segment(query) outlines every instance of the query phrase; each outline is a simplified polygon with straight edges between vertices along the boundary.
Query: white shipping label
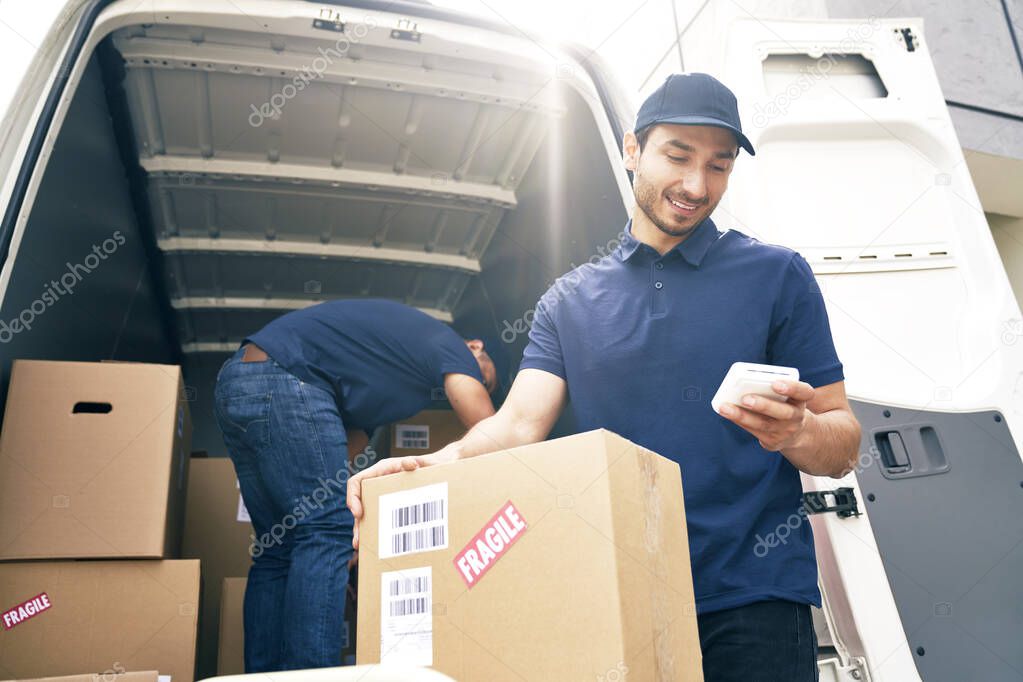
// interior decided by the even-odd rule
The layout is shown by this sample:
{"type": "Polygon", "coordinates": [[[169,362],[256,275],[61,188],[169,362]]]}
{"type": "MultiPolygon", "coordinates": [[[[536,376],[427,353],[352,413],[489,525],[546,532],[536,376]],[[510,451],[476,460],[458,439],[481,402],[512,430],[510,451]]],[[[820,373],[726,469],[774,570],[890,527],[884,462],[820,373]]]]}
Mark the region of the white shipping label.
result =
{"type": "Polygon", "coordinates": [[[429,425],[396,424],[395,428],[396,442],[396,448],[417,449],[430,449],[429,432],[429,425]]]}
{"type": "Polygon", "coordinates": [[[239,494],[237,516],[237,521],[240,522],[251,523],[251,518],[248,512],[241,494],[239,494]]]}
{"type": "Polygon", "coordinates": [[[378,504],[380,512],[378,557],[386,558],[419,552],[448,548],[448,482],[443,482],[408,490],[381,495],[378,504]]]}
{"type": "Polygon", "coordinates": [[[381,644],[380,663],[384,663],[429,666],[433,664],[432,582],[432,570],[430,566],[381,573],[381,644]]]}
{"type": "MultiPolygon", "coordinates": [[[[241,493],[239,493],[237,513],[237,522],[251,523],[251,518],[243,499],[241,493]]],[[[236,482],[236,487],[240,488],[240,483],[236,482]]]]}
{"type": "Polygon", "coordinates": [[[169,675],[158,675],[158,682],[171,682],[173,676],[169,675]]]}

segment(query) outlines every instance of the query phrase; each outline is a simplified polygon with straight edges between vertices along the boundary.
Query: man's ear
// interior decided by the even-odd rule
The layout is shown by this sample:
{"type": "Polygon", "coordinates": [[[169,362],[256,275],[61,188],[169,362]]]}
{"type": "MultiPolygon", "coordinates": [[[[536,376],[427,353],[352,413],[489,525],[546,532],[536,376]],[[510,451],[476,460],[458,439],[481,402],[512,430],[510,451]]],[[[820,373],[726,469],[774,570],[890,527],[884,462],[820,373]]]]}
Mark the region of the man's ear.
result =
{"type": "Polygon", "coordinates": [[[473,351],[478,352],[484,349],[484,344],[482,340],[476,339],[472,339],[466,341],[467,346],[473,351]]]}
{"type": "Polygon", "coordinates": [[[634,133],[630,131],[625,133],[623,140],[623,157],[624,165],[627,170],[635,172],[637,167],[640,151],[638,141],[634,133]]]}

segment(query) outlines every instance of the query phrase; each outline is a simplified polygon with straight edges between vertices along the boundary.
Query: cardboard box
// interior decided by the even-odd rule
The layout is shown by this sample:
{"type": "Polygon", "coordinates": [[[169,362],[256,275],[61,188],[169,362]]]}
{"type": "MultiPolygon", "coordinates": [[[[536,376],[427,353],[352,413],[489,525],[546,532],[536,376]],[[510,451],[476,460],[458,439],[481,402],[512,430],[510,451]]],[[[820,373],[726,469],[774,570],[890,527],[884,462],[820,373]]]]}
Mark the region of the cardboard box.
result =
{"type": "Polygon", "coordinates": [[[221,588],[225,578],[245,578],[251,563],[251,547],[254,531],[244,506],[231,460],[225,457],[212,458],[193,458],[190,465],[182,550],[182,558],[200,559],[203,576],[202,601],[198,655],[198,675],[208,677],[217,674],[218,635],[220,622],[221,588]]]}
{"type": "Polygon", "coordinates": [[[244,674],[244,626],[243,611],[244,595],[247,582],[247,578],[225,578],[222,582],[219,616],[219,652],[217,658],[216,675],[244,674]]]}
{"type": "Polygon", "coordinates": [[[199,562],[186,560],[144,561],[91,561],[17,562],[0,564],[0,619],[6,629],[0,635],[0,677],[17,679],[43,676],[81,674],[83,670],[103,674],[119,666],[124,670],[155,670],[171,677],[171,682],[193,682],[199,593],[199,562]]]}
{"type": "Polygon", "coordinates": [[[57,677],[36,678],[28,680],[10,680],[4,682],[158,682],[158,675],[156,671],[134,672],[117,672],[121,667],[116,667],[102,673],[74,675],[57,677]]]}
{"type": "MultiPolygon", "coordinates": [[[[243,611],[244,595],[247,582],[246,578],[225,578],[222,585],[219,615],[219,648],[216,675],[244,674],[244,624],[243,611]]],[[[344,664],[354,664],[355,644],[356,608],[353,590],[350,586],[345,605],[345,627],[342,643],[342,659],[344,664]]]]}
{"type": "Polygon", "coordinates": [[[178,556],[191,433],[191,423],[180,370],[177,366],[134,363],[92,363],[16,360],[13,365],[0,446],[0,559],[73,558],[157,558],[178,556]]]}
{"type": "Polygon", "coordinates": [[[427,665],[460,681],[631,679],[664,682],[703,680],[679,466],[604,429],[470,459],[365,481],[363,487],[366,515],[360,528],[359,665],[379,662],[427,665]]]}
{"type": "Polygon", "coordinates": [[[391,425],[389,430],[390,438],[389,456],[418,455],[432,453],[461,438],[468,431],[452,410],[424,410],[414,416],[391,425]]]}

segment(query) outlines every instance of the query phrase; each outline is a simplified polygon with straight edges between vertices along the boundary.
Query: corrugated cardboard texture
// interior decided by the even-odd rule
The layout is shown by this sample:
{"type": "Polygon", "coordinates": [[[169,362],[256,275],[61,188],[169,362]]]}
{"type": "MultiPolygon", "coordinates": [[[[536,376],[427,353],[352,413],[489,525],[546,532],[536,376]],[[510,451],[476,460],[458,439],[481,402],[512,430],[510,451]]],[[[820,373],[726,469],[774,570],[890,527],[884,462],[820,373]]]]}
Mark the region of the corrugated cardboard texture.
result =
{"type": "Polygon", "coordinates": [[[182,557],[200,559],[203,573],[203,592],[198,655],[198,674],[202,677],[217,675],[218,632],[220,621],[221,588],[225,578],[246,578],[251,563],[250,550],[253,531],[251,523],[238,520],[238,505],[240,494],[233,464],[229,458],[192,458],[190,467],[182,549],[182,557]]]}
{"type": "Polygon", "coordinates": [[[217,658],[216,675],[244,674],[244,630],[243,605],[247,579],[243,578],[224,578],[222,584],[219,617],[219,654],[217,658]]]}
{"type": "Polygon", "coordinates": [[[162,675],[172,675],[172,682],[193,682],[199,590],[199,561],[121,561],[0,563],[0,605],[5,609],[41,593],[47,593],[52,607],[0,634],[0,677],[16,679],[31,677],[80,674],[88,670],[100,674],[118,665],[127,670],[156,670],[162,675]]]}
{"type": "Polygon", "coordinates": [[[629,675],[635,679],[658,681],[689,679],[690,660],[701,661],[690,561],[672,560],[682,554],[689,557],[680,471],[678,465],[650,451],[632,444],[606,431],[611,460],[606,479],[616,511],[614,518],[619,565],[619,583],[629,675]],[[652,650],[653,656],[643,654],[652,650]]]}
{"type": "Polygon", "coordinates": [[[191,431],[190,417],[178,366],[143,364],[57,362],[18,360],[14,362],[0,446],[0,559],[63,558],[157,558],[178,556],[191,431]],[[75,405],[83,403],[110,404],[108,413],[74,413],[75,405]]]}
{"type": "Polygon", "coordinates": [[[461,681],[631,679],[666,682],[703,680],[685,524],[679,466],[604,430],[592,432],[365,482],[366,516],[360,529],[359,664],[375,663],[380,659],[380,572],[433,566],[433,668],[461,681]],[[444,481],[449,485],[449,548],[380,560],[378,556],[377,502],[380,495],[444,481]],[[452,559],[509,499],[529,527],[471,590],[466,587],[452,559]]]}
{"type": "Polygon", "coordinates": [[[418,455],[432,453],[459,439],[466,433],[466,429],[453,410],[425,410],[413,416],[391,425],[389,432],[389,456],[395,456],[418,455]],[[399,442],[397,438],[397,428],[403,425],[412,425],[425,426],[429,428],[429,443],[427,448],[407,448],[399,447],[399,442]]]}
{"type": "Polygon", "coordinates": [[[156,671],[118,673],[113,669],[102,674],[89,674],[54,677],[38,678],[15,681],[3,681],[6,682],[158,682],[158,675],[156,671]]]}

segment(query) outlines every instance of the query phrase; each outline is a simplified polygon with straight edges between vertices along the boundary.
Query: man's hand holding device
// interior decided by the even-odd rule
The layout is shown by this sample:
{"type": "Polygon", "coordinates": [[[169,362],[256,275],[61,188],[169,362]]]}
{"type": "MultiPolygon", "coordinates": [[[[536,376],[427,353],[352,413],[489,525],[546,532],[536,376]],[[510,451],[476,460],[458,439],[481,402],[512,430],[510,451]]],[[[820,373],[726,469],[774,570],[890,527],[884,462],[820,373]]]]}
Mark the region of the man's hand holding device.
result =
{"type": "Polygon", "coordinates": [[[814,388],[808,384],[799,380],[799,371],[795,368],[740,362],[736,362],[730,368],[711,403],[716,412],[746,430],[757,438],[761,446],[770,451],[780,451],[798,444],[800,437],[808,428],[815,415],[806,408],[806,403],[814,397],[814,388]]]}

